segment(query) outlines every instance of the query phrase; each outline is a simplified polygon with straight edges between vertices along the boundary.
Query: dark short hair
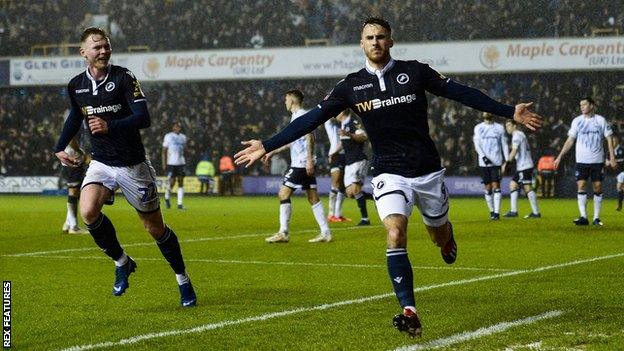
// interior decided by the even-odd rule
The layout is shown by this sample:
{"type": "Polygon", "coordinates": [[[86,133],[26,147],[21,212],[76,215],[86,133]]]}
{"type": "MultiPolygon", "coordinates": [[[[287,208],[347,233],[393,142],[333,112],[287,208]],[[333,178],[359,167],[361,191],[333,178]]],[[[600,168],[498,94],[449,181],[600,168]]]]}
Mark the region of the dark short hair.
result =
{"type": "Polygon", "coordinates": [[[362,32],[363,30],[366,25],[373,24],[378,25],[384,28],[388,31],[388,34],[391,34],[392,30],[389,22],[383,18],[379,17],[368,17],[363,23],[361,29],[362,32]]]}
{"type": "Polygon", "coordinates": [[[80,40],[81,43],[83,43],[92,35],[99,35],[105,38],[110,40],[109,36],[105,30],[99,27],[89,27],[85,29],[81,35],[80,40]]]}
{"type": "Polygon", "coordinates": [[[301,90],[297,89],[291,89],[286,92],[286,95],[291,95],[295,97],[300,103],[303,102],[304,96],[303,92],[301,90]]]}
{"type": "Polygon", "coordinates": [[[595,105],[595,102],[592,97],[588,96],[583,98],[582,97],[581,101],[585,100],[589,102],[590,104],[595,105]]]}

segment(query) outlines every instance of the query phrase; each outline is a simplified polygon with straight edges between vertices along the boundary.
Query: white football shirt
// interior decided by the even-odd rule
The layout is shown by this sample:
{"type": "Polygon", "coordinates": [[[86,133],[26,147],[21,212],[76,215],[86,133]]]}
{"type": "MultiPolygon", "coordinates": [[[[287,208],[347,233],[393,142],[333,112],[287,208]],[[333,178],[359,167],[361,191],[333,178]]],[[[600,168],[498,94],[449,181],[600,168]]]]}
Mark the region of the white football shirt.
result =
{"type": "MultiPolygon", "coordinates": [[[[304,136],[296,140],[290,144],[291,167],[302,168],[306,168],[307,154],[307,149],[306,134],[304,136]]],[[[291,122],[309,111],[302,109],[300,109],[292,113],[291,122]]]]}
{"type": "Polygon", "coordinates": [[[512,133],[512,147],[518,149],[515,157],[516,161],[516,170],[521,171],[533,168],[534,164],[531,156],[530,149],[526,135],[521,131],[517,130],[512,133]]]}
{"type": "Polygon", "coordinates": [[[479,166],[483,167],[494,166],[500,166],[508,159],[509,153],[509,149],[507,143],[507,139],[504,127],[498,123],[491,123],[481,122],[475,126],[473,140],[478,155],[479,162],[479,166]],[[486,165],[482,158],[485,156],[493,163],[489,165],[486,165]]]}
{"type": "MultiPolygon", "coordinates": [[[[332,119],[325,121],[324,126],[329,139],[330,147],[327,155],[331,155],[335,154],[340,147],[340,138],[339,133],[340,127],[339,123],[333,122],[332,119]]],[[[339,153],[344,155],[344,150],[341,149],[339,153]]]]}
{"type": "Polygon", "coordinates": [[[167,165],[177,166],[181,165],[185,165],[184,149],[187,142],[187,138],[183,133],[177,134],[173,132],[170,132],[165,135],[162,146],[167,148],[167,165]]]}
{"type": "Polygon", "coordinates": [[[597,114],[587,117],[583,115],[577,116],[572,122],[570,130],[568,132],[568,136],[576,139],[576,163],[592,164],[603,163],[605,159],[604,150],[604,142],[605,138],[610,137],[613,133],[611,127],[603,116],[597,114]]]}

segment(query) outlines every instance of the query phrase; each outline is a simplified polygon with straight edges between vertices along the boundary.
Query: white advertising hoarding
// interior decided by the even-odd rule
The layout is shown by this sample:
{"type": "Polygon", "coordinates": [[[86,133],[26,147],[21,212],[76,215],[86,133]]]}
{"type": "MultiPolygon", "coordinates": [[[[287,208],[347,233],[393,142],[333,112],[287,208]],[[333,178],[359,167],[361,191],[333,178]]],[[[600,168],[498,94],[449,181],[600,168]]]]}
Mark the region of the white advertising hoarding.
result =
{"type": "MultiPolygon", "coordinates": [[[[340,78],[363,67],[364,59],[360,46],[340,46],[336,47],[317,47],[194,51],[130,54],[114,54],[112,63],[130,68],[141,81],[213,80],[271,79],[335,77],[340,78]]],[[[450,42],[423,44],[397,44],[392,50],[392,55],[398,59],[414,59],[428,63],[443,74],[589,70],[624,69],[624,37],[601,37],[595,38],[513,40],[450,42]]],[[[10,85],[64,85],[75,75],[85,69],[84,59],[77,57],[46,57],[11,59],[10,70],[10,85]]]]}

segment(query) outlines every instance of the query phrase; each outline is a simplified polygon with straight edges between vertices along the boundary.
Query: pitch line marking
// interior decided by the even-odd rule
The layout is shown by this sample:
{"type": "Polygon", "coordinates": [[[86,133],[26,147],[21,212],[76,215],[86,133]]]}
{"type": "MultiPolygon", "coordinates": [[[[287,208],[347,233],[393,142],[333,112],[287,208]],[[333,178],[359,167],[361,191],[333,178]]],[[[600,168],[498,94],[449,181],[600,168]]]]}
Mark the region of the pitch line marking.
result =
{"type": "MultiPolygon", "coordinates": [[[[201,259],[185,258],[184,262],[197,262],[223,264],[244,264],[295,266],[339,267],[354,268],[387,268],[387,265],[361,264],[324,263],[308,262],[268,261],[248,260],[250,261],[240,260],[206,259],[201,259]]],[[[435,270],[454,270],[477,271],[513,271],[508,269],[487,268],[469,267],[437,266],[413,266],[414,269],[435,270]]],[[[28,258],[64,259],[93,259],[110,260],[107,256],[69,256],[47,255],[29,255],[28,258]]],[[[161,261],[165,258],[155,258],[151,257],[147,258],[137,257],[131,257],[136,261],[161,261]]]]}
{"type": "Polygon", "coordinates": [[[487,327],[483,327],[473,331],[460,333],[421,344],[418,344],[396,348],[394,351],[407,351],[428,350],[440,348],[475,339],[491,335],[496,333],[500,333],[514,327],[531,324],[543,320],[557,317],[563,314],[564,312],[558,310],[554,310],[537,315],[508,322],[503,322],[487,327]]]}
{"type": "MultiPolygon", "coordinates": [[[[375,295],[357,299],[347,300],[341,301],[309,307],[301,307],[293,309],[234,320],[228,320],[216,323],[206,324],[192,328],[166,331],[162,332],[145,334],[115,341],[110,341],[93,344],[78,345],[63,349],[61,351],[79,351],[133,344],[144,340],[203,332],[246,323],[260,321],[307,312],[325,310],[348,305],[365,303],[395,296],[393,292],[385,294],[375,295]]],[[[443,283],[425,286],[414,289],[415,293],[444,287],[467,284],[477,282],[490,280],[523,274],[532,273],[561,268],[615,258],[624,257],[624,253],[611,254],[613,255],[600,256],[582,260],[577,260],[554,265],[545,266],[532,269],[521,270],[443,283]]]]}
{"type": "MultiPolygon", "coordinates": [[[[269,233],[255,234],[246,234],[215,237],[209,237],[179,240],[180,243],[187,243],[209,241],[234,239],[269,236],[275,233],[273,232],[269,233]]],[[[63,249],[46,251],[32,252],[28,252],[13,254],[2,255],[8,257],[14,257],[31,256],[51,254],[57,253],[78,252],[83,251],[98,250],[97,246],[90,247],[69,249],[63,249]]],[[[370,226],[366,226],[360,227],[356,226],[352,227],[336,228],[332,228],[332,231],[355,230],[371,228],[380,228],[384,226],[380,225],[372,225],[370,226]]],[[[133,247],[154,245],[154,241],[147,242],[124,244],[123,247],[133,247]]],[[[295,234],[314,233],[318,233],[318,229],[309,229],[307,230],[303,230],[292,232],[295,234]]]]}

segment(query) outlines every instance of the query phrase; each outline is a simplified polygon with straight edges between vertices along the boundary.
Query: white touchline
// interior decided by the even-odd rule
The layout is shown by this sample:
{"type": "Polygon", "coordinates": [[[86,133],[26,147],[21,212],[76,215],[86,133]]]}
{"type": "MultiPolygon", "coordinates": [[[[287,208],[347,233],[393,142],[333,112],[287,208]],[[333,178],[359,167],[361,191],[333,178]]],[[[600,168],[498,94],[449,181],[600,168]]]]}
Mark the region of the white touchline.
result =
{"type": "MultiPolygon", "coordinates": [[[[98,246],[91,246],[91,247],[68,249],[64,249],[45,251],[20,253],[3,255],[3,257],[14,257],[33,256],[60,253],[99,250],[98,246]]],[[[273,234],[273,233],[251,234],[234,235],[215,237],[208,237],[192,239],[179,240],[180,243],[185,243],[209,241],[220,240],[225,240],[245,238],[256,237],[262,237],[273,234]]],[[[381,225],[373,225],[369,226],[359,226],[339,228],[332,228],[332,231],[353,230],[372,228],[377,228],[384,227],[381,225]]],[[[148,246],[154,245],[154,241],[149,242],[133,243],[122,245],[125,247],[148,246]]],[[[293,233],[317,233],[319,229],[311,229],[307,230],[294,231],[293,233]]]]}
{"type": "MultiPolygon", "coordinates": [[[[265,314],[257,316],[202,325],[189,329],[181,329],[140,335],[116,341],[111,341],[94,344],[78,345],[63,349],[65,351],[78,351],[118,346],[136,343],[143,340],[179,335],[202,332],[255,321],[261,321],[306,312],[329,309],[331,308],[373,301],[395,296],[393,292],[385,294],[375,295],[358,299],[348,300],[309,307],[302,307],[284,311],[265,314]]],[[[581,260],[572,261],[554,265],[540,267],[533,269],[521,270],[490,275],[420,287],[414,289],[415,293],[444,287],[467,284],[477,282],[530,273],[538,272],[609,259],[621,257],[624,257],[624,253],[618,253],[616,254],[602,256],[581,260]]]]}
{"type": "MultiPolygon", "coordinates": [[[[322,263],[309,262],[268,261],[246,260],[205,259],[183,258],[185,262],[199,262],[221,264],[239,264],[262,265],[304,266],[329,267],[365,268],[387,269],[387,265],[363,264],[322,263]]],[[[453,270],[476,271],[513,271],[510,269],[487,268],[469,267],[437,266],[412,266],[413,269],[436,270],[453,270]]],[[[70,256],[48,255],[30,255],[20,257],[51,259],[63,259],[70,260],[74,259],[105,260],[111,261],[109,257],[103,256],[70,256]]],[[[162,261],[164,258],[140,257],[131,256],[136,261],[162,261]]]]}
{"type": "Polygon", "coordinates": [[[406,351],[427,350],[440,348],[466,341],[490,335],[496,333],[503,332],[513,327],[530,324],[534,323],[541,320],[557,317],[563,314],[564,312],[558,310],[554,310],[537,315],[516,320],[509,322],[504,322],[487,327],[480,328],[473,331],[460,333],[421,344],[406,346],[395,349],[394,351],[406,351]]]}

